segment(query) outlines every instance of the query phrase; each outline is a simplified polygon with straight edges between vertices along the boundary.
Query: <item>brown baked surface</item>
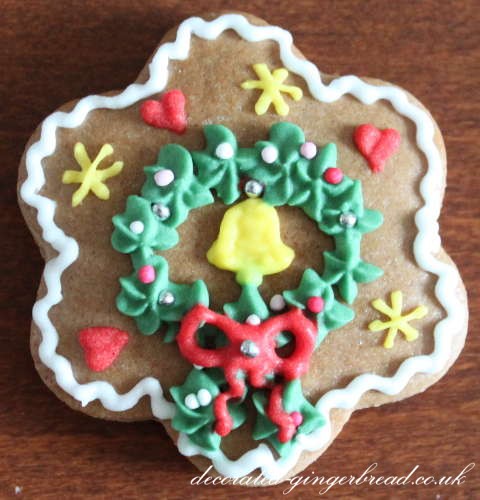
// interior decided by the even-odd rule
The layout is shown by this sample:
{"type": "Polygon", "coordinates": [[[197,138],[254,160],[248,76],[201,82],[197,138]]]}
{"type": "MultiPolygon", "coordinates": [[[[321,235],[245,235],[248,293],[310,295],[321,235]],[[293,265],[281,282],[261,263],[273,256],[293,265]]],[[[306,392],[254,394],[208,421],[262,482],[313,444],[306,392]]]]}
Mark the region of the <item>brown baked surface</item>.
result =
{"type": "MultiPolygon", "coordinates": [[[[239,83],[253,76],[251,65],[263,61],[272,68],[282,66],[275,42],[247,43],[230,31],[213,41],[193,39],[189,59],[170,63],[167,89],[181,88],[188,98],[189,129],[181,136],[146,126],[140,118],[139,103],[123,110],[97,110],[90,113],[80,128],[58,130],[56,154],[43,161],[46,183],[41,194],[57,201],[56,223],[80,244],[80,256],[62,275],[63,300],[51,310],[50,316],[60,335],[58,352],[71,360],[77,381],[107,380],[120,392],[126,392],[145,376],[157,377],[165,388],[182,383],[191,366],[180,357],[176,344],[163,344],[160,336],[141,336],[131,319],[119,313],[114,305],[119,289],[118,278],[131,273],[130,257],[114,251],[111,246],[112,216],[123,211],[126,197],[138,193],[145,179],[142,167],[154,163],[161,145],[177,142],[192,150],[203,148],[202,125],[220,122],[233,130],[242,146],[251,146],[255,141],[266,138],[269,126],[282,119],[271,112],[259,117],[253,111],[258,92],[241,90],[239,83]],[[105,143],[112,144],[115,152],[112,158],[124,160],[125,167],[120,175],[108,181],[112,197],[107,203],[90,194],[78,208],[71,208],[70,201],[75,187],[62,184],[61,179],[64,170],[77,168],[72,152],[74,143],[83,142],[92,156],[105,143]],[[77,333],[82,327],[109,324],[132,333],[129,343],[115,363],[103,373],[92,373],[85,364],[77,333]]],[[[362,180],[365,206],[382,211],[385,221],[381,228],[362,239],[362,258],[382,268],[386,275],[373,283],[359,286],[359,294],[353,306],[356,313],[354,321],[330,334],[313,356],[310,370],[303,380],[306,393],[313,402],[329,390],[343,387],[357,375],[368,372],[391,377],[406,358],[433,350],[433,328],[445,315],[434,295],[435,277],[415,265],[412,248],[415,235],[414,214],[422,205],[418,184],[426,171],[426,160],[416,146],[414,126],[383,101],[367,107],[349,95],[330,105],[313,100],[303,80],[291,74],[288,81],[303,88],[304,98],[291,106],[287,119],[302,127],[308,139],[320,145],[335,141],[339,154],[338,165],[349,177],[362,180]],[[390,292],[397,289],[404,291],[406,311],[422,303],[428,307],[428,315],[414,324],[422,333],[417,341],[409,343],[399,334],[392,350],[383,349],[383,333],[371,333],[365,326],[379,315],[369,304],[376,297],[388,300],[390,292]],[[352,142],[352,131],[359,123],[372,123],[381,128],[396,128],[402,136],[401,146],[381,175],[373,175],[352,142]]],[[[206,262],[205,253],[217,236],[220,219],[227,208],[219,203],[192,212],[180,229],[181,244],[164,253],[170,265],[171,280],[188,283],[200,277],[208,283],[212,308],[236,299],[240,290],[232,273],[219,270],[206,262]]],[[[332,246],[332,240],[318,231],[313,223],[298,209],[284,207],[279,209],[283,242],[295,249],[296,257],[292,266],[281,274],[265,278],[261,291],[266,299],[282,290],[296,287],[304,268],[323,269],[322,252],[332,246]]],[[[372,392],[363,397],[357,407],[374,406],[400,399],[422,391],[437,380],[445,372],[432,376],[416,375],[401,394],[392,397],[372,392]]],[[[93,416],[122,420],[140,420],[152,417],[145,397],[134,409],[121,413],[108,412],[95,401],[81,410],[93,416]]],[[[32,326],[32,352],[40,374],[50,388],[64,401],[79,409],[79,405],[57,387],[50,371],[38,360],[39,331],[32,326]]],[[[236,458],[252,446],[247,425],[225,440],[225,452],[236,458]]],[[[47,260],[54,252],[39,240],[33,209],[22,204],[22,209],[47,260]]],[[[454,361],[462,347],[466,331],[466,323],[458,325],[450,362],[454,361]]],[[[349,412],[332,412],[334,432],[338,432],[349,417],[349,412]]],[[[321,453],[304,455],[296,470],[301,470],[321,453]]],[[[458,293],[466,305],[465,289],[459,283],[458,293]]],[[[443,141],[437,130],[436,141],[443,154],[443,141]]],[[[193,457],[192,461],[202,468],[207,461],[193,457]]],[[[445,178],[438,180],[438,190],[444,192],[445,178]]],[[[385,84],[379,81],[365,79],[374,84],[385,84]]],[[[439,258],[450,260],[443,251],[439,258]]],[[[138,80],[146,80],[144,70],[138,80]]],[[[26,174],[21,171],[20,183],[26,174]]]]}

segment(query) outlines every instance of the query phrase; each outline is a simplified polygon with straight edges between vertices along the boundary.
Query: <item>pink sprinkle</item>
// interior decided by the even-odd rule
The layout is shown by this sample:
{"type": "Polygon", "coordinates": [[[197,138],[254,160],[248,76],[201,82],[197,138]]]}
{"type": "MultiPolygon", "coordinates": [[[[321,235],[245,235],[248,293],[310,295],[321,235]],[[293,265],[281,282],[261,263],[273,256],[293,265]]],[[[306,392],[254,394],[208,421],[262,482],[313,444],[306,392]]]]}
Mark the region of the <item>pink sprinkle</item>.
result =
{"type": "Polygon", "coordinates": [[[147,284],[151,283],[156,280],[155,279],[156,275],[154,267],[151,265],[146,265],[139,268],[138,273],[138,278],[142,283],[147,284]]]}
{"type": "Polygon", "coordinates": [[[162,169],[155,173],[154,178],[155,183],[159,186],[162,187],[169,185],[174,179],[174,174],[172,170],[168,169],[162,169]]]}
{"type": "Polygon", "coordinates": [[[308,299],[306,304],[309,311],[313,313],[317,314],[323,311],[324,307],[324,301],[322,297],[318,296],[313,296],[308,299]]]}
{"type": "Polygon", "coordinates": [[[295,411],[290,414],[292,418],[293,422],[296,427],[300,426],[300,425],[303,421],[303,417],[301,413],[297,411],[295,411]]]}
{"type": "Polygon", "coordinates": [[[343,173],[341,169],[334,167],[332,168],[327,168],[323,175],[325,181],[331,184],[339,184],[343,179],[343,173]]]}
{"type": "Polygon", "coordinates": [[[307,159],[311,159],[314,158],[317,153],[317,149],[316,145],[312,142],[306,142],[301,146],[300,151],[301,155],[307,159]]]}

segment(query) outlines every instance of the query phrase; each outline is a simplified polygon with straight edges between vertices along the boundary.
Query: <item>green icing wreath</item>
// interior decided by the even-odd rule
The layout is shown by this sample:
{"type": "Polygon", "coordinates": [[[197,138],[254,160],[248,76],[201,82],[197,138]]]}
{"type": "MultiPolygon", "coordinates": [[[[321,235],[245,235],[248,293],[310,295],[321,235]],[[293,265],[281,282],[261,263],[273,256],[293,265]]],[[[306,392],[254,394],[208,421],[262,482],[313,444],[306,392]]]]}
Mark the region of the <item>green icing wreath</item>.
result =
{"type": "MultiPolygon", "coordinates": [[[[334,143],[328,143],[314,155],[301,154],[305,139],[303,131],[293,123],[281,122],[271,126],[268,141],[259,141],[251,148],[239,148],[234,132],[221,125],[204,126],[205,150],[190,152],[181,145],[171,143],[161,148],[155,165],[145,167],[146,180],[139,196],[128,196],[125,212],[113,217],[112,245],[117,251],[130,255],[134,271],[130,276],[120,278],[121,291],[117,298],[117,306],[121,313],[134,318],[139,329],[145,336],[164,331],[164,342],[175,340],[183,317],[197,304],[209,305],[208,287],[202,279],[190,284],[174,283],[169,278],[168,261],[156,252],[174,247],[180,240],[176,228],[186,220],[190,210],[215,202],[213,193],[227,205],[232,205],[248,192],[249,196],[259,196],[270,206],[288,205],[300,208],[317,223],[320,230],[335,239],[335,250],[324,252],[324,270],[306,269],[297,288],[282,292],[285,303],[306,310],[309,297],[323,298],[323,308],[316,316],[318,346],[330,331],[341,327],[354,318],[353,310],[339,301],[337,296],[350,305],[358,294],[357,283],[371,282],[383,274],[381,269],[361,259],[360,251],[362,234],[375,230],[383,223],[382,213],[364,208],[361,182],[343,175],[339,183],[330,182],[327,170],[336,170],[337,149],[334,143]],[[169,170],[170,182],[158,182],[157,175],[169,170]],[[263,153],[267,148],[277,153],[266,161],[263,153]]],[[[170,389],[178,410],[172,422],[174,428],[187,434],[193,442],[208,450],[219,449],[220,437],[213,432],[213,400],[224,381],[221,371],[194,369],[183,385],[170,389]],[[184,398],[205,387],[213,399],[208,404],[194,408],[185,407],[184,398]]],[[[254,313],[261,321],[278,313],[268,307],[255,284],[243,284],[239,300],[223,305],[224,313],[238,322],[243,322],[254,313]]],[[[286,410],[302,412],[303,421],[297,432],[307,434],[324,421],[323,417],[303,396],[299,379],[285,385],[283,403],[286,410]]],[[[276,436],[276,428],[265,415],[265,391],[255,391],[251,396],[258,415],[253,435],[254,439],[267,439],[281,455],[289,452],[292,442],[280,443],[276,436]]],[[[200,332],[201,343],[216,347],[224,345],[225,339],[217,330],[205,326],[200,332]]],[[[246,420],[242,401],[230,406],[235,428],[246,420]]],[[[277,339],[277,346],[283,346],[291,340],[289,334],[282,332],[277,339]]]]}

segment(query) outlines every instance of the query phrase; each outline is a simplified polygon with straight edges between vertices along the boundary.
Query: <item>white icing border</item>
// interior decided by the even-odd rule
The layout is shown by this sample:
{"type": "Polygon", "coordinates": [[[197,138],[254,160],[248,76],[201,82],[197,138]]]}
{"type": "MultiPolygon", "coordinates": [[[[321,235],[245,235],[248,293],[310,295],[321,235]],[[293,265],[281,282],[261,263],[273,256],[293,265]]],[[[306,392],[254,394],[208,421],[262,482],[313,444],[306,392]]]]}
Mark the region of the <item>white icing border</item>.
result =
{"type": "MultiPolygon", "coordinates": [[[[278,27],[252,25],[241,15],[227,13],[210,22],[197,18],[187,19],[179,26],[175,42],[164,44],[158,49],[149,66],[150,77],[145,84],[133,83],[120,94],[112,97],[92,95],[81,99],[70,112],[55,112],[43,122],[40,139],[29,148],[26,155],[27,178],[21,187],[20,193],[23,200],[38,211],[37,219],[42,231],[42,237],[60,254],[46,263],[43,276],[48,293],[36,302],[33,309],[33,319],[43,335],[38,354],[42,362],[54,372],[57,384],[84,406],[98,398],[105,408],[112,411],[125,411],[135,406],[142,396],[150,395],[152,414],[159,419],[170,419],[174,414],[174,405],[164,398],[160,382],[152,377],[144,378],[128,393],[118,394],[112,385],[102,380],[80,385],[74,378],[71,362],[56,353],[58,334],[48,315],[49,310],[62,300],[61,275],[78,257],[78,244],[73,238],[66,235],[54,222],[56,202],[38,194],[45,182],[41,161],[56,151],[56,128],[74,128],[81,125],[90,111],[98,108],[121,109],[163,90],[168,80],[168,60],[185,60],[188,56],[192,35],[209,40],[215,39],[227,29],[233,29],[246,41],[274,40],[279,46],[281,59],[286,68],[304,78],[312,95],[320,101],[330,103],[349,93],[366,105],[381,99],[387,99],[398,113],[415,122],[417,145],[427,158],[428,169],[420,185],[420,192],[426,203],[415,215],[418,234],[414,242],[414,254],[420,268],[439,276],[434,292],[446,312],[446,317],[436,325],[434,332],[435,348],[432,354],[412,357],[403,362],[393,377],[364,374],[355,378],[346,388],[329,391],[317,403],[317,408],[328,416],[332,408],[353,408],[366,391],[376,390],[392,396],[401,392],[415,373],[435,373],[441,371],[449,360],[452,335],[463,321],[462,306],[455,291],[460,278],[455,268],[438,260],[434,255],[440,248],[439,230],[437,221],[441,207],[442,195],[437,183],[444,175],[440,153],[434,142],[435,127],[430,117],[423,109],[409,101],[405,92],[396,87],[370,85],[353,76],[346,76],[335,79],[327,86],[322,83],[319,71],[311,62],[296,57],[292,51],[292,38],[290,33],[278,27]]],[[[326,425],[308,436],[300,436],[298,444],[290,456],[276,460],[265,443],[249,451],[237,460],[229,460],[222,451],[205,452],[189,441],[187,435],[181,434],[178,441],[178,449],[186,456],[201,454],[211,459],[216,470],[223,475],[233,477],[243,476],[259,468],[265,477],[273,480],[284,476],[296,463],[303,450],[316,451],[329,441],[331,430],[330,418],[326,425]]]]}

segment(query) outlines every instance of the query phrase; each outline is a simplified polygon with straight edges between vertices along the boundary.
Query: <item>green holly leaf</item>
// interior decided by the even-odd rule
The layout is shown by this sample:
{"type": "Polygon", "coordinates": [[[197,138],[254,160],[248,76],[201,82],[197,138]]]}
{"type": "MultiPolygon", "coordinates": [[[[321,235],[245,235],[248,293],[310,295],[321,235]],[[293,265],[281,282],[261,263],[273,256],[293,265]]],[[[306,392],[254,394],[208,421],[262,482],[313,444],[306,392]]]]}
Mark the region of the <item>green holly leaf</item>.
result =
{"type": "Polygon", "coordinates": [[[355,281],[359,283],[368,283],[373,281],[377,279],[383,275],[383,270],[374,265],[360,260],[357,266],[353,269],[352,274],[355,281]]]}
{"type": "Polygon", "coordinates": [[[208,451],[215,451],[220,448],[221,440],[221,436],[214,432],[212,427],[210,424],[209,426],[205,426],[193,433],[189,434],[189,439],[195,444],[208,451]]]}
{"type": "Polygon", "coordinates": [[[117,306],[121,312],[128,311],[128,315],[134,317],[141,315],[148,306],[148,302],[146,294],[142,292],[138,285],[136,276],[134,277],[126,277],[120,278],[120,281],[122,290],[117,299],[117,306]]]}
{"type": "Polygon", "coordinates": [[[238,148],[236,154],[235,158],[238,169],[240,174],[245,174],[253,169],[257,165],[259,160],[258,155],[255,149],[251,148],[238,148]]]}
{"type": "Polygon", "coordinates": [[[353,216],[356,224],[357,220],[363,216],[363,199],[360,181],[353,181],[352,185],[336,196],[328,197],[322,211],[321,221],[319,224],[320,229],[327,234],[332,235],[338,234],[353,229],[341,223],[341,216],[344,214],[349,214],[353,216]]]}
{"type": "Polygon", "coordinates": [[[212,418],[208,414],[202,413],[198,413],[185,407],[185,410],[180,411],[177,406],[177,410],[174,418],[172,421],[172,427],[178,431],[184,432],[187,434],[193,434],[199,431],[201,428],[206,426],[212,422],[212,418]]]}
{"type": "Polygon", "coordinates": [[[307,302],[310,297],[322,297],[326,305],[329,305],[333,300],[333,292],[330,286],[311,268],[307,268],[303,274],[299,285],[297,289],[285,291],[283,295],[287,303],[304,310],[307,302]]]}
{"type": "MultiPolygon", "coordinates": [[[[162,325],[161,319],[156,309],[151,307],[147,307],[142,314],[135,317],[136,326],[142,334],[147,335],[151,335],[159,331],[162,325]]],[[[117,301],[117,306],[119,304],[117,301]]]]}
{"type": "Polygon", "coordinates": [[[271,126],[269,133],[269,142],[277,148],[279,152],[279,160],[283,165],[292,163],[298,160],[300,156],[300,147],[305,141],[305,137],[302,129],[296,125],[288,122],[279,122],[271,126]]]}
{"type": "Polygon", "coordinates": [[[324,271],[322,276],[325,281],[330,284],[336,284],[342,277],[348,269],[348,262],[345,261],[337,256],[337,254],[334,250],[333,252],[324,252],[324,271]]]}
{"type": "Polygon", "coordinates": [[[234,162],[230,162],[230,168],[224,168],[221,180],[215,184],[215,189],[217,194],[227,205],[231,204],[238,199],[240,195],[239,184],[239,178],[236,166],[234,162]]]}
{"type": "Polygon", "coordinates": [[[269,141],[258,141],[255,145],[255,149],[257,153],[257,164],[250,169],[243,169],[249,176],[263,183],[265,187],[263,198],[266,202],[274,206],[287,204],[294,191],[294,184],[291,172],[299,161],[303,160],[300,154],[300,147],[306,141],[302,130],[297,126],[293,124],[285,122],[281,122],[273,125],[269,131],[269,141]],[[264,152],[268,150],[275,152],[273,161],[267,162],[264,152]]]}
{"type": "Polygon", "coordinates": [[[290,196],[287,202],[288,205],[295,206],[299,206],[306,202],[310,194],[310,191],[312,187],[312,181],[307,173],[309,162],[310,161],[304,158],[300,158],[292,164],[290,171],[290,177],[292,188],[290,196]]]}
{"type": "Polygon", "coordinates": [[[227,204],[230,204],[240,197],[239,184],[239,173],[242,168],[249,168],[254,165],[256,157],[254,150],[243,150],[239,149],[235,135],[226,127],[219,125],[208,125],[204,127],[204,133],[206,140],[206,146],[204,150],[192,153],[193,160],[198,170],[198,176],[200,184],[210,189],[214,189],[219,197],[227,204]]]}
{"type": "Polygon", "coordinates": [[[254,428],[252,436],[254,440],[259,440],[266,439],[276,434],[278,430],[276,425],[267,417],[265,408],[267,403],[267,397],[265,391],[257,391],[253,393],[252,398],[257,414],[254,428]]]}
{"type": "Polygon", "coordinates": [[[327,168],[336,167],[337,163],[337,146],[333,143],[329,143],[325,145],[309,163],[307,171],[310,179],[317,179],[321,178],[324,172],[327,168]]]}
{"type": "Polygon", "coordinates": [[[305,137],[301,128],[291,123],[285,122],[280,122],[275,124],[270,128],[268,141],[258,141],[255,145],[255,149],[258,153],[257,157],[262,164],[255,167],[255,173],[258,168],[269,167],[272,172],[277,172],[288,171],[290,166],[300,159],[300,147],[305,141],[305,137]],[[262,151],[267,147],[276,151],[276,158],[272,163],[267,163],[263,160],[262,151]]]}
{"type": "Polygon", "coordinates": [[[191,184],[188,190],[184,194],[183,200],[186,205],[190,207],[190,209],[198,208],[209,204],[213,203],[214,199],[210,191],[203,186],[200,182],[195,179],[191,184]]]}
{"type": "Polygon", "coordinates": [[[158,314],[163,321],[174,321],[178,322],[182,320],[184,315],[192,308],[196,305],[202,304],[207,306],[209,301],[208,290],[203,280],[197,280],[190,285],[184,284],[177,284],[170,281],[166,288],[160,291],[157,301],[157,307],[158,314]],[[168,305],[158,304],[161,292],[171,292],[175,298],[175,303],[168,305]]]}
{"type": "Polygon", "coordinates": [[[279,348],[283,347],[288,344],[293,340],[293,335],[289,332],[280,332],[280,334],[276,337],[275,342],[276,340],[276,347],[279,348]]]}
{"type": "MultiPolygon", "coordinates": [[[[272,147],[271,143],[267,141],[258,141],[256,145],[257,164],[250,170],[246,172],[250,178],[260,181],[264,185],[266,189],[273,189],[276,182],[288,175],[288,166],[283,166],[278,158],[272,163],[266,163],[262,160],[261,155],[262,150],[268,147],[272,147]]],[[[274,149],[276,149],[274,145],[274,149]]]]}
{"type": "Polygon", "coordinates": [[[178,235],[175,229],[169,227],[161,221],[152,211],[150,202],[138,196],[128,196],[126,210],[123,214],[115,215],[112,219],[115,229],[112,235],[111,242],[114,249],[122,253],[132,253],[141,248],[164,250],[175,246],[178,242],[178,235]]]}
{"type": "Polygon", "coordinates": [[[324,252],[325,269],[322,277],[330,284],[336,284],[339,292],[343,299],[349,304],[353,302],[357,296],[358,290],[357,283],[364,283],[373,281],[378,278],[383,274],[382,270],[376,266],[363,262],[360,258],[358,250],[353,251],[347,246],[343,247],[340,245],[340,249],[333,252],[324,252]]]}
{"type": "Polygon", "coordinates": [[[163,338],[163,342],[166,343],[170,343],[174,341],[175,341],[177,335],[180,328],[180,323],[178,322],[168,322],[165,333],[163,338]]]}
{"type": "Polygon", "coordinates": [[[145,317],[139,320],[143,324],[142,333],[149,334],[153,333],[158,327],[160,319],[152,317],[157,315],[152,310],[155,299],[158,295],[160,290],[167,286],[168,282],[168,263],[163,257],[157,256],[152,257],[152,264],[155,274],[155,281],[150,284],[142,283],[138,278],[137,272],[135,270],[129,277],[120,277],[121,291],[117,298],[117,307],[120,311],[128,316],[136,318],[145,317]],[[149,327],[145,328],[145,322],[152,323],[149,327]]]}
{"type": "MultiPolygon", "coordinates": [[[[194,369],[190,373],[182,386],[171,387],[170,391],[175,403],[176,409],[172,424],[173,429],[186,434],[192,442],[207,450],[212,451],[219,449],[221,442],[221,437],[214,430],[215,415],[213,410],[214,400],[220,392],[220,387],[225,381],[219,370],[211,369],[202,370],[194,369]],[[199,395],[199,391],[210,393],[210,400],[202,405],[203,399],[199,395]],[[191,407],[192,399],[196,404],[196,408],[191,407]],[[190,398],[190,406],[186,403],[190,398]]],[[[228,403],[228,409],[233,421],[233,430],[245,423],[247,413],[242,401],[228,403]]]]}
{"type": "Polygon", "coordinates": [[[170,211],[169,217],[162,222],[166,225],[175,228],[186,219],[190,210],[214,202],[213,197],[208,188],[204,186],[196,179],[193,168],[192,158],[188,150],[177,144],[169,144],[161,148],[156,165],[145,167],[146,181],[142,189],[142,196],[154,204],[161,204],[167,206],[170,211]],[[158,186],[155,180],[156,173],[166,169],[172,171],[174,175],[174,180],[166,186],[158,186]]]}
{"type": "Polygon", "coordinates": [[[317,334],[316,347],[322,342],[327,334],[332,330],[344,325],[352,320],[355,315],[351,309],[343,305],[336,300],[331,286],[324,278],[319,276],[313,269],[309,268],[304,271],[298,288],[293,290],[285,291],[283,295],[287,303],[305,310],[308,298],[315,297],[321,297],[325,303],[322,311],[316,315],[318,330],[317,334]]]}
{"type": "Polygon", "coordinates": [[[308,434],[312,432],[325,424],[325,419],[317,409],[304,397],[300,380],[296,379],[286,384],[283,391],[282,400],[284,410],[289,413],[295,412],[299,412],[302,416],[303,421],[298,428],[294,437],[289,441],[285,443],[281,443],[278,439],[278,428],[268,417],[266,413],[267,403],[267,395],[265,391],[258,391],[253,394],[252,398],[257,414],[253,434],[253,440],[259,440],[266,439],[281,456],[287,456],[290,452],[295,443],[296,438],[298,434],[308,434]]]}
{"type": "Polygon", "coordinates": [[[177,408],[172,423],[172,427],[176,430],[185,433],[189,435],[195,433],[201,428],[213,422],[214,421],[213,406],[213,401],[220,391],[216,383],[209,376],[205,370],[192,369],[184,383],[180,386],[175,386],[170,388],[170,392],[177,408]],[[198,392],[204,388],[210,395],[210,402],[205,405],[201,405],[198,399],[198,392]],[[197,403],[197,408],[190,408],[186,403],[186,397],[192,395],[197,403]]]}
{"type": "Polygon", "coordinates": [[[187,191],[191,183],[195,178],[191,156],[188,150],[177,144],[167,144],[160,149],[157,159],[156,164],[143,168],[146,175],[146,180],[142,188],[142,196],[152,202],[161,200],[168,203],[175,193],[187,191]],[[162,170],[168,170],[173,172],[174,177],[173,181],[165,186],[158,186],[155,180],[155,174],[162,170]]]}
{"type": "Polygon", "coordinates": [[[383,224],[383,216],[380,212],[375,210],[365,209],[362,217],[359,218],[355,227],[357,230],[363,234],[375,230],[383,224]]]}
{"type": "Polygon", "coordinates": [[[364,209],[362,190],[360,181],[353,181],[352,185],[336,196],[328,197],[322,211],[321,221],[319,224],[320,229],[327,234],[331,235],[335,235],[348,232],[350,233],[354,232],[361,234],[372,231],[381,225],[383,221],[383,216],[377,211],[364,209]],[[353,220],[353,224],[342,224],[342,216],[350,215],[353,220]]]}
{"type": "Polygon", "coordinates": [[[273,206],[281,206],[286,204],[292,195],[294,190],[294,185],[291,179],[287,176],[282,176],[270,186],[266,189],[263,198],[265,202],[273,206]]]}
{"type": "Polygon", "coordinates": [[[236,403],[228,403],[228,409],[233,421],[233,429],[240,427],[246,421],[247,417],[247,411],[244,405],[236,403]]]}
{"type": "Polygon", "coordinates": [[[295,186],[294,193],[290,199],[289,204],[295,206],[300,206],[310,218],[320,223],[322,219],[322,213],[331,197],[338,196],[350,187],[353,182],[346,175],[339,184],[330,184],[324,180],[323,175],[327,168],[331,168],[336,166],[337,158],[337,149],[334,143],[329,143],[317,153],[315,157],[309,160],[303,159],[298,162],[298,167],[292,170],[292,176],[295,182],[295,186]]]}
{"type": "Polygon", "coordinates": [[[323,325],[327,331],[331,331],[342,327],[354,319],[355,315],[354,311],[348,307],[337,301],[335,301],[329,309],[329,310],[325,312],[321,319],[323,325]]]}
{"type": "Polygon", "coordinates": [[[296,411],[302,414],[303,420],[302,424],[298,427],[298,433],[304,434],[308,434],[324,425],[326,421],[322,414],[304,397],[300,379],[296,379],[286,384],[283,395],[283,401],[284,409],[289,413],[296,411]]]}
{"type": "Polygon", "coordinates": [[[155,280],[151,283],[142,283],[138,278],[137,271],[128,277],[120,278],[121,291],[117,298],[117,307],[122,313],[135,318],[137,326],[142,333],[148,335],[155,333],[164,321],[171,322],[179,322],[192,307],[198,304],[208,305],[208,291],[204,281],[197,281],[190,285],[181,285],[168,281],[168,262],[162,257],[156,255],[151,258],[150,264],[155,270],[155,280]],[[174,304],[162,304],[160,298],[167,292],[172,293],[174,297],[174,304]]]}
{"type": "Polygon", "coordinates": [[[219,158],[216,154],[218,146],[221,144],[228,144],[231,148],[234,155],[236,154],[238,147],[235,134],[229,129],[223,125],[211,124],[203,127],[203,132],[205,136],[206,142],[205,152],[210,156],[219,158]]]}
{"type": "Polygon", "coordinates": [[[240,322],[244,322],[250,314],[256,314],[261,320],[266,319],[269,315],[269,310],[256,286],[252,285],[243,285],[241,294],[238,301],[231,303],[226,303],[223,307],[225,313],[234,320],[240,322]]]}
{"type": "Polygon", "coordinates": [[[326,198],[323,182],[319,180],[313,180],[307,192],[307,197],[302,197],[294,198],[290,201],[290,205],[294,205],[293,201],[301,201],[301,203],[295,203],[295,206],[300,206],[307,215],[312,219],[316,221],[321,221],[322,211],[326,198]]]}
{"type": "Polygon", "coordinates": [[[337,283],[337,287],[339,292],[342,297],[348,304],[352,304],[356,297],[358,293],[358,288],[356,283],[352,276],[352,273],[347,271],[342,274],[342,276],[337,283]]]}
{"type": "Polygon", "coordinates": [[[293,206],[297,206],[304,205],[307,201],[310,195],[309,191],[311,186],[305,187],[307,186],[302,186],[298,183],[294,183],[294,187],[291,195],[288,201],[288,205],[293,206]]]}

